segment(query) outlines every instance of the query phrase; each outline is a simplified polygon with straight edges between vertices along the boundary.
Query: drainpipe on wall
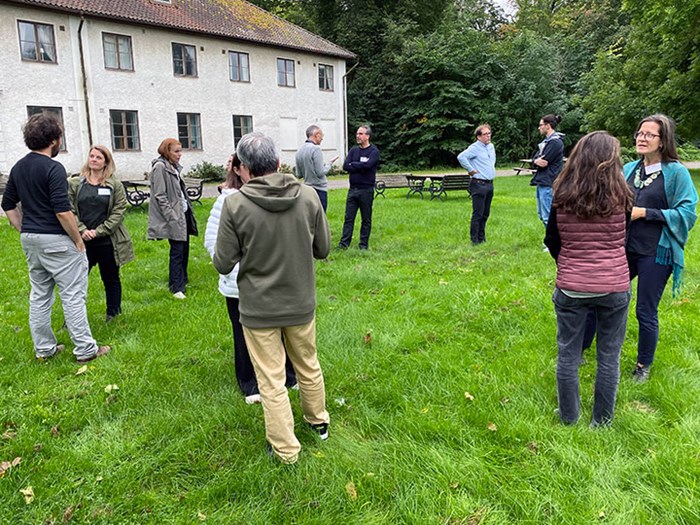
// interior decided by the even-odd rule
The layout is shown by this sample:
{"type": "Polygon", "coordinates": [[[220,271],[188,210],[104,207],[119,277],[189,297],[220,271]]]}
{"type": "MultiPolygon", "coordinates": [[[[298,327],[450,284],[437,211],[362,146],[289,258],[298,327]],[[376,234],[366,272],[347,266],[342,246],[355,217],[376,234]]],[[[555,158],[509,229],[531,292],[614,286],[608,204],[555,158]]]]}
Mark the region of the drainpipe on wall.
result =
{"type": "Polygon", "coordinates": [[[85,60],[83,48],[82,36],[81,32],[84,24],[84,17],[81,13],[81,18],[78,30],[78,38],[80,59],[82,78],[82,83],[85,106],[89,147],[94,143],[93,140],[91,125],[91,119],[88,93],[86,67],[85,69],[85,60]]]}
{"type": "Polygon", "coordinates": [[[357,61],[343,76],[343,109],[344,131],[345,129],[344,138],[344,153],[348,153],[347,152],[349,148],[348,133],[348,124],[347,117],[348,119],[347,100],[347,77],[359,64],[359,57],[357,61]]]}

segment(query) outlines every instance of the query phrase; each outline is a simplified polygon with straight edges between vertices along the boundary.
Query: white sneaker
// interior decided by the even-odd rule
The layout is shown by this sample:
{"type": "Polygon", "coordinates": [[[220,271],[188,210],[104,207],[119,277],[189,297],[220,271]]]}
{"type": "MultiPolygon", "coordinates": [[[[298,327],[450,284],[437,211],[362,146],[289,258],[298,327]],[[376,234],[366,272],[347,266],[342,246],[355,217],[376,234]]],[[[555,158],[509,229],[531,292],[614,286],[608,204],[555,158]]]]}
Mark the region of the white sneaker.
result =
{"type": "Polygon", "coordinates": [[[174,298],[180,300],[184,300],[186,297],[184,293],[182,292],[177,292],[173,294],[173,296],[174,298]]]}
{"type": "Polygon", "coordinates": [[[250,405],[258,403],[261,403],[262,400],[260,394],[254,394],[245,397],[245,402],[250,405]]]}

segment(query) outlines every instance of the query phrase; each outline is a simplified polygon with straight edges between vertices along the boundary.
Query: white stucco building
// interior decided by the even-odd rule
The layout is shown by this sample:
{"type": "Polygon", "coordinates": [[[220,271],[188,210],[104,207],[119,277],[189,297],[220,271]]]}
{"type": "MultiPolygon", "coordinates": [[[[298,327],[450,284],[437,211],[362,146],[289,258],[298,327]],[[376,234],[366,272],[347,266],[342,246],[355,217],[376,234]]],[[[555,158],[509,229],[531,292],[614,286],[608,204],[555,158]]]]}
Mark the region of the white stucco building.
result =
{"type": "Polygon", "coordinates": [[[185,170],[203,161],[223,165],[241,135],[254,130],[270,135],[278,145],[283,163],[293,165],[295,151],[305,139],[304,131],[309,124],[320,124],[326,136],[322,146],[327,158],[346,153],[345,86],[346,61],[356,57],[350,52],[241,0],[0,0],[0,165],[0,173],[8,173],[13,164],[27,152],[20,129],[30,113],[47,110],[60,116],[65,128],[65,149],[57,158],[70,173],[78,171],[86,159],[90,143],[105,144],[113,150],[119,177],[137,177],[147,171],[162,139],[173,136],[183,142],[185,170]]]}

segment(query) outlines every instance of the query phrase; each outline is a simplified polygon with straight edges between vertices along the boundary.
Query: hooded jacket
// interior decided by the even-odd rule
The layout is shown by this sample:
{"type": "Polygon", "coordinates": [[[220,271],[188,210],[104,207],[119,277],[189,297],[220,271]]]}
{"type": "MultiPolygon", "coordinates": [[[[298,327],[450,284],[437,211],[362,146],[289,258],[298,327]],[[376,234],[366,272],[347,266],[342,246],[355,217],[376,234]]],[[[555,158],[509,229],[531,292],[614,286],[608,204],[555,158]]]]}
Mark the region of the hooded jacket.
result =
{"type": "Polygon", "coordinates": [[[182,205],[183,195],[186,201],[188,209],[192,208],[179,173],[181,166],[174,166],[162,156],[152,160],[152,167],[149,177],[151,182],[147,237],[149,240],[160,239],[168,239],[176,241],[187,241],[188,235],[186,217],[182,205]]]}
{"type": "Polygon", "coordinates": [[[297,181],[293,175],[274,173],[252,179],[238,192],[224,199],[220,218],[213,263],[219,273],[226,275],[240,262],[238,277],[240,321],[242,325],[251,328],[266,328],[303,325],[315,318],[316,290],[314,258],[324,259],[330,252],[330,231],[326,216],[315,191],[297,181]]]}
{"type": "Polygon", "coordinates": [[[542,167],[534,166],[537,170],[531,180],[530,185],[534,185],[547,187],[551,187],[556,178],[562,170],[564,153],[563,134],[555,131],[538,145],[538,152],[534,158],[543,158],[548,161],[548,166],[542,167]]]}

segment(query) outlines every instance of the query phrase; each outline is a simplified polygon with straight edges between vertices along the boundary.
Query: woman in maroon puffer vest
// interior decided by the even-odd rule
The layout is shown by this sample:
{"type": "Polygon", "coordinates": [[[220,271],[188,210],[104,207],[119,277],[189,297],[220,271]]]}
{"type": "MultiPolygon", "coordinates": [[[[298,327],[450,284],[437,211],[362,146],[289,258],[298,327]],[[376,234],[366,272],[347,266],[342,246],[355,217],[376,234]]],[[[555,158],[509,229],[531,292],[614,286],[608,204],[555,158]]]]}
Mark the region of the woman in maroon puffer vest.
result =
{"type": "Polygon", "coordinates": [[[574,148],[564,169],[553,185],[553,206],[544,241],[557,263],[557,276],[553,299],[557,320],[557,382],[560,420],[565,424],[575,424],[579,417],[580,400],[578,371],[586,318],[589,311],[594,310],[598,319],[597,334],[597,369],[591,427],[612,422],[620,372],[620,353],[625,334],[630,296],[629,273],[625,251],[626,228],[632,205],[632,194],[623,177],[619,141],[602,130],[585,135],[574,148]]]}

